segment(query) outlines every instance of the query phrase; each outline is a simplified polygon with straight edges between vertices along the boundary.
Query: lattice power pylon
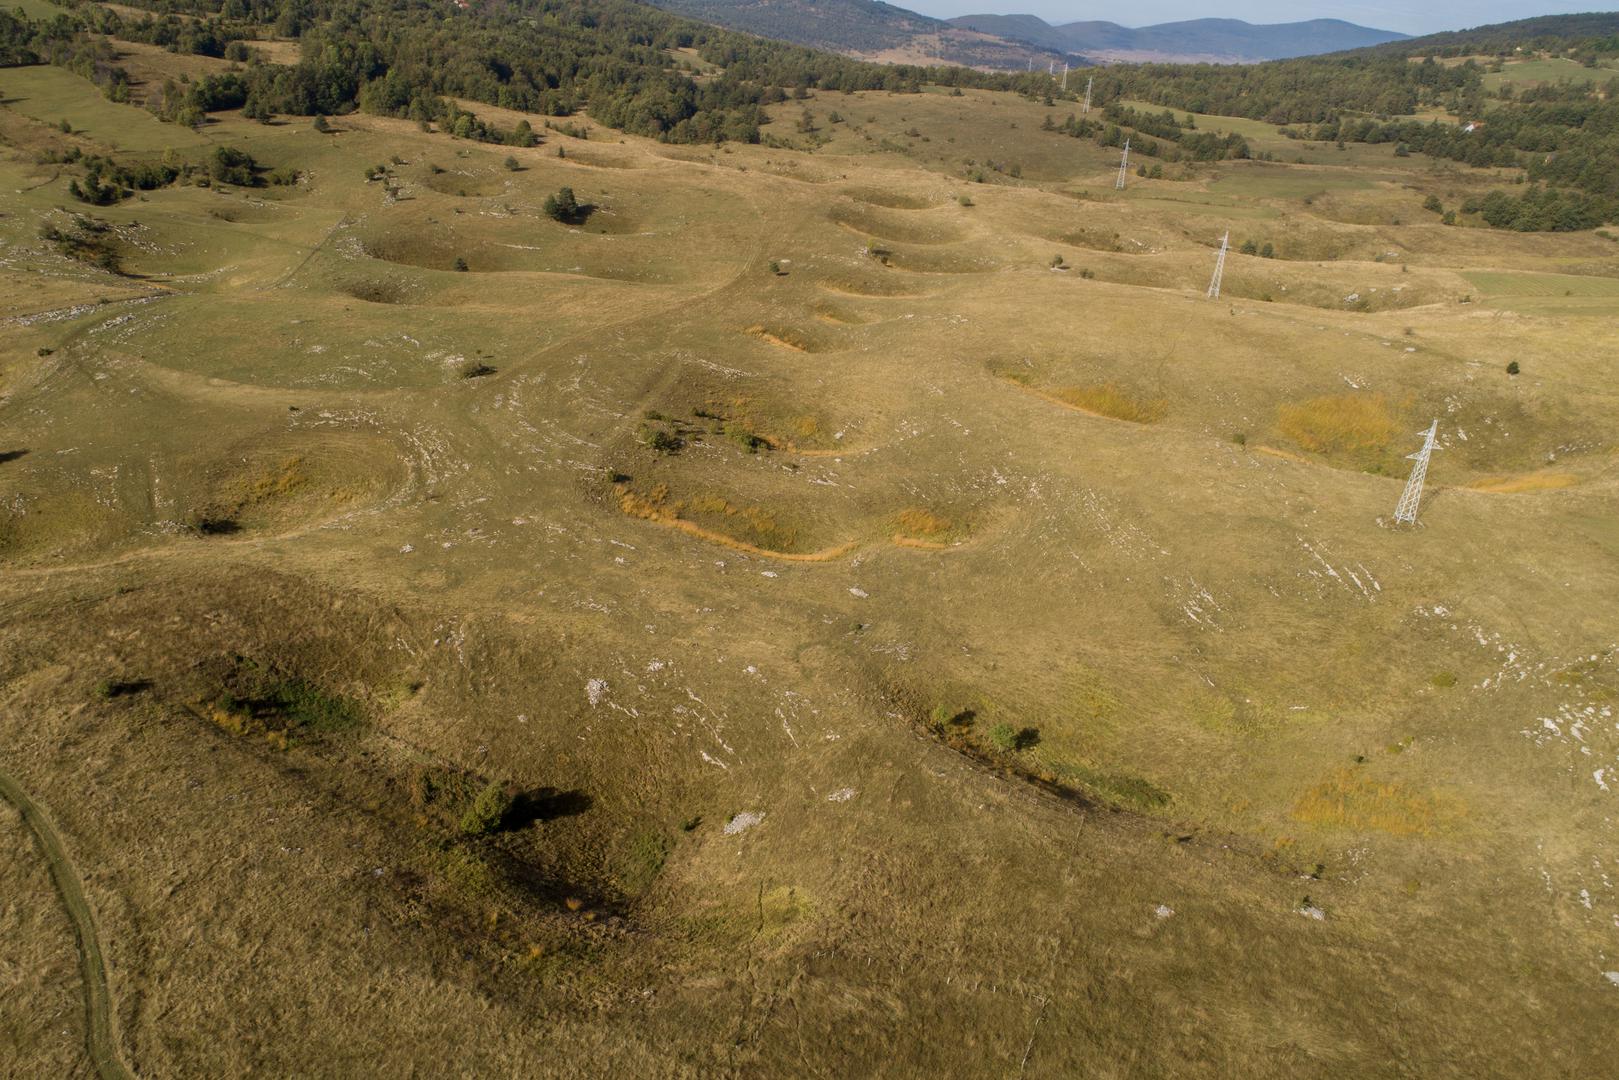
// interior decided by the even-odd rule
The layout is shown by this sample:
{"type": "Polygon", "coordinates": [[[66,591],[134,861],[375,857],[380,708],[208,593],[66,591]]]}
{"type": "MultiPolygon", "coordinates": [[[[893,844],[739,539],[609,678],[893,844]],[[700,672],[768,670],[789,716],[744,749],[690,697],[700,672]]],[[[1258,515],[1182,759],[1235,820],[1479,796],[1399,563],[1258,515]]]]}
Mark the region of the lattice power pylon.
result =
{"type": "Polygon", "coordinates": [[[1082,115],[1086,115],[1090,111],[1094,76],[1088,76],[1085,96],[1082,108],[1082,115]]]}
{"type": "Polygon", "coordinates": [[[1128,137],[1123,147],[1118,176],[1116,182],[1116,189],[1121,190],[1126,187],[1130,141],[1128,137]]]}
{"type": "Polygon", "coordinates": [[[1436,448],[1437,418],[1428,429],[1422,433],[1425,437],[1422,449],[1408,457],[1416,462],[1397,506],[1395,520],[1397,524],[1415,524],[1431,452],[1436,448]]]}
{"type": "Polygon", "coordinates": [[[1060,89],[1066,92],[1066,86],[1069,69],[1069,65],[1066,61],[1064,67],[1062,74],[1061,85],[1060,89]]]}
{"type": "Polygon", "coordinates": [[[1212,277],[1206,294],[1208,298],[1219,298],[1224,268],[1229,242],[1229,229],[1223,236],[1212,277]]]}

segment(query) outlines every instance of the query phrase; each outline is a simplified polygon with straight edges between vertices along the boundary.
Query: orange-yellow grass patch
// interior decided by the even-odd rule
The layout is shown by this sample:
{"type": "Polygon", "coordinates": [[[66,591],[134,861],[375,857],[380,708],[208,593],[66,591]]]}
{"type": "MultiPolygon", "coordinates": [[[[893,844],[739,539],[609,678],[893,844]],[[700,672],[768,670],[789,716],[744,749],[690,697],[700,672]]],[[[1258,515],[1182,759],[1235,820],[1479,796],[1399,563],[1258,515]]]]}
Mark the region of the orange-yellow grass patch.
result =
{"type": "Polygon", "coordinates": [[[1367,451],[1385,449],[1397,434],[1398,424],[1395,412],[1383,394],[1345,394],[1318,397],[1299,403],[1281,405],[1278,411],[1278,425],[1282,433],[1307,450],[1318,453],[1367,451]]]}
{"type": "Polygon", "coordinates": [[[1134,396],[1114,383],[1060,387],[1044,391],[1013,377],[1012,382],[1033,394],[1060,406],[1096,417],[1133,423],[1146,424],[1157,422],[1167,415],[1167,402],[1162,399],[1143,399],[1134,396]]]}
{"type": "Polygon", "coordinates": [[[896,531],[892,538],[895,545],[933,550],[942,550],[952,546],[945,541],[956,528],[956,524],[922,507],[912,507],[901,511],[895,518],[896,531]]]}
{"type": "MultiPolygon", "coordinates": [[[[827,562],[850,552],[857,546],[855,541],[813,552],[799,553],[776,550],[759,546],[715,530],[707,529],[679,515],[685,503],[666,503],[667,488],[659,483],[648,498],[640,496],[623,485],[615,486],[621,510],[627,514],[675,529],[703,540],[746,553],[782,560],[800,562],[827,562]]],[[[746,514],[748,510],[740,510],[719,497],[707,496],[694,501],[692,508],[703,511],[746,514]]]]}
{"type": "Polygon", "coordinates": [[[747,328],[745,332],[775,346],[794,351],[803,352],[807,351],[807,345],[789,339],[767,331],[762,325],[755,325],[747,328]]]}
{"type": "Polygon", "coordinates": [[[1319,464],[1301,455],[1269,446],[1256,447],[1257,452],[1292,462],[1306,464],[1319,464]]]}
{"type": "Polygon", "coordinates": [[[1345,767],[1336,771],[1301,796],[1293,807],[1292,818],[1313,825],[1361,830],[1371,829],[1401,836],[1427,836],[1466,815],[1466,807],[1459,799],[1441,794],[1416,790],[1396,781],[1378,781],[1355,768],[1345,767]]]}
{"type": "Polygon", "coordinates": [[[1556,472],[1538,472],[1511,476],[1500,476],[1484,478],[1467,485],[1472,490],[1489,493],[1509,494],[1561,489],[1573,486],[1578,483],[1577,477],[1570,473],[1556,472]]]}

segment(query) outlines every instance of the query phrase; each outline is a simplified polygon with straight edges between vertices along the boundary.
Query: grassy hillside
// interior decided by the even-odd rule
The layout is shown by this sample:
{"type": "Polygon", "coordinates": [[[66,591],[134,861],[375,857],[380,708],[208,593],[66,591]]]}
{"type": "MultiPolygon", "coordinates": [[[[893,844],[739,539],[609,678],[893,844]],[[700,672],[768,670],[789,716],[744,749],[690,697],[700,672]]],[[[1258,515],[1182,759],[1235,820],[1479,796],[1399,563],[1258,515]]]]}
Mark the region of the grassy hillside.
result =
{"type": "MultiPolygon", "coordinates": [[[[1109,96],[1126,131],[1066,100],[972,85],[791,90],[737,73],[786,54],[734,54],[726,73],[758,89],[758,142],[685,143],[614,128],[587,103],[562,117],[448,93],[430,113],[245,116],[246,98],[191,125],[158,122],[168,79],[295,77],[115,36],[74,38],[89,64],[0,69],[0,778],[34,810],[0,814],[0,966],[11,1072],[85,1072],[100,1029],[134,1075],[983,1076],[1600,1076],[1607,1029],[1619,1013],[1612,804],[1619,781],[1619,391],[1619,232],[1492,229],[1481,206],[1520,172],[1237,117],[1109,96]],[[1417,527],[1391,522],[1422,429],[1441,432],[1417,527]],[[1158,149],[1118,188],[1118,134],[1158,149]],[[1231,243],[1220,297],[1205,294],[1224,235],[1231,243]],[[1237,140],[1199,161],[1195,136],[1237,140]]],[[[730,54],[669,42],[667,71],[703,87],[730,54]]],[[[287,45],[255,22],[253,50],[287,45]]],[[[618,123],[616,84],[596,87],[618,123]]]]}

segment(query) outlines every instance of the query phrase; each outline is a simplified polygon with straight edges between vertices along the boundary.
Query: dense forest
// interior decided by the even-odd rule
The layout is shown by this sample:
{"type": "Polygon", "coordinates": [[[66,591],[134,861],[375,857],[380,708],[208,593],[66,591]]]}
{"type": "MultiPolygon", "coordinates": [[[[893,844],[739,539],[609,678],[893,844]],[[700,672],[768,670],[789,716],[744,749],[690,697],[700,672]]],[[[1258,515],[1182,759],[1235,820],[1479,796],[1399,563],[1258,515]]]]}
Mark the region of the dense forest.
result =
{"type": "MultiPolygon", "coordinates": [[[[1475,166],[1519,169],[1538,186],[1516,195],[1498,192],[1470,209],[1491,226],[1527,230],[1585,229],[1619,218],[1619,77],[1544,85],[1516,91],[1508,84],[1487,92],[1484,82],[1485,66],[1544,47],[1592,68],[1619,53],[1619,15],[1544,18],[1473,31],[1331,55],[1247,66],[1151,64],[1113,68],[1096,78],[1099,101],[1131,98],[1189,111],[1243,117],[1276,124],[1292,137],[1320,141],[1394,144],[1400,153],[1418,152],[1475,166]],[[1421,109],[1446,113],[1464,122],[1413,119],[1421,109]],[[1444,50],[1468,59],[1447,65],[1438,59],[1444,50]]],[[[1167,137],[1165,115],[1145,114],[1135,128],[1167,137]]]]}
{"type": "Polygon", "coordinates": [[[1509,55],[1520,49],[1525,52],[1572,51],[1577,55],[1590,43],[1606,39],[1619,44],[1619,12],[1540,16],[1457,31],[1448,31],[1368,48],[1366,52],[1405,56],[1459,57],[1481,55],[1509,55]]]}
{"type": "MultiPolygon", "coordinates": [[[[447,99],[455,98],[559,117],[584,109],[601,125],[672,142],[758,141],[765,107],[807,90],[919,92],[924,85],[1004,89],[1046,100],[1058,96],[1043,73],[991,74],[963,68],[873,64],[716,28],[629,0],[486,0],[467,10],[445,0],[129,0],[144,14],[121,14],[87,0],[65,0],[68,11],[43,21],[0,10],[0,65],[56,63],[90,78],[114,100],[130,100],[129,76],[118,64],[111,37],[242,62],[235,71],[146,90],[146,105],[167,120],[196,125],[211,111],[240,108],[250,117],[340,114],[354,109],[436,123],[457,136],[526,145],[536,138],[527,125],[503,133],[447,99]],[[292,65],[266,63],[252,44],[266,35],[300,40],[300,60],[292,65]]],[[[1475,166],[1517,169],[1537,186],[1518,194],[1500,194],[1475,208],[1489,225],[1523,229],[1581,229],[1619,218],[1619,79],[1486,91],[1485,66],[1539,48],[1595,66],[1619,54],[1619,15],[1545,17],[1332,55],[1248,65],[1144,64],[1097,69],[1094,97],[1104,108],[1101,120],[1066,120],[1058,130],[1116,146],[1126,129],[1137,134],[1132,148],[1148,158],[1206,160],[1249,156],[1243,139],[1200,132],[1167,109],[1250,118],[1277,125],[1289,136],[1320,141],[1382,143],[1475,166]],[[1126,108],[1126,97],[1167,108],[1161,113],[1126,108]],[[1423,110],[1455,116],[1468,123],[1412,118],[1423,110]],[[1444,53],[1468,59],[1440,63],[1444,53]]]]}
{"type": "Polygon", "coordinates": [[[1037,77],[992,75],[961,68],[876,65],[711,27],[627,0],[492,0],[471,10],[432,0],[133,0],[153,14],[128,18],[84,0],[74,0],[72,14],[34,23],[8,14],[0,25],[0,54],[7,64],[50,62],[73,68],[92,78],[117,100],[127,96],[127,78],[116,67],[102,35],[157,44],[174,50],[248,61],[240,73],[198,81],[180,102],[163,102],[166,117],[191,121],[212,110],[243,107],[250,116],[336,114],[358,108],[380,114],[462,123],[464,133],[489,137],[489,128],[466,123],[440,99],[445,95],[560,117],[586,107],[596,122],[628,132],[676,142],[757,141],[763,106],[784,99],[786,88],[916,91],[926,84],[1027,90],[1037,77]],[[292,66],[258,63],[250,44],[264,31],[300,39],[301,60],[292,66]],[[681,68],[675,49],[690,49],[724,74],[704,78],[681,68]]]}
{"type": "Polygon", "coordinates": [[[1098,101],[1129,97],[1189,111],[1249,118],[1279,125],[1323,122],[1348,112],[1405,116],[1424,106],[1444,107],[1463,115],[1476,111],[1482,96],[1481,71],[1475,63],[1447,67],[1437,63],[1410,63],[1405,57],[1363,53],[1307,58],[1252,65],[1211,65],[1149,64],[1113,67],[1097,75],[1095,84],[1098,101]]]}

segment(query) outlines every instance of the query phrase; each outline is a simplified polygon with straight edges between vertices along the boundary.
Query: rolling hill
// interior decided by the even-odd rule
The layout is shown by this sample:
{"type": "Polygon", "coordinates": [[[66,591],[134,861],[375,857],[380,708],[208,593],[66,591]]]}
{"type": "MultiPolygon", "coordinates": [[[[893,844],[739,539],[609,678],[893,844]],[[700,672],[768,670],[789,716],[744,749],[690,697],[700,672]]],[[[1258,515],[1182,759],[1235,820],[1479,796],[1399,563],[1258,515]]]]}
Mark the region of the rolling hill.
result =
{"type": "Polygon", "coordinates": [[[1198,19],[1133,29],[1107,21],[1083,21],[1054,26],[1033,15],[971,15],[941,21],[877,0],[655,0],[656,6],[709,23],[762,36],[878,60],[906,62],[943,62],[1006,70],[1066,61],[1191,61],[1252,62],[1334,52],[1402,40],[1404,36],[1332,19],[1258,26],[1234,19],[1198,19]]]}
{"type": "Polygon", "coordinates": [[[1090,111],[1044,75],[871,64],[695,22],[627,0],[298,0],[24,3],[0,14],[0,1021],[5,1076],[1019,1077],[1494,1078],[1601,1076],[1619,1016],[1619,619],[1619,97],[1619,39],[1537,23],[1557,46],[1536,50],[1485,27],[1442,63],[1421,43],[1249,65],[1127,64],[1097,71],[1090,111]],[[1395,514],[1425,431],[1438,440],[1414,519],[1395,514]]]}
{"type": "Polygon", "coordinates": [[[1032,15],[990,15],[966,15],[949,21],[953,25],[1011,39],[1022,40],[1100,60],[1127,61],[1193,61],[1250,62],[1330,53],[1402,40],[1407,36],[1332,19],[1319,19],[1294,23],[1255,25],[1240,20],[1211,18],[1167,23],[1134,29],[1104,21],[1085,21],[1053,26],[1032,15]]]}
{"type": "Polygon", "coordinates": [[[877,0],[653,0],[656,7],[716,25],[798,44],[889,62],[944,63],[1007,70],[1064,62],[1067,50],[1031,39],[1014,39],[941,21],[877,0]]]}

